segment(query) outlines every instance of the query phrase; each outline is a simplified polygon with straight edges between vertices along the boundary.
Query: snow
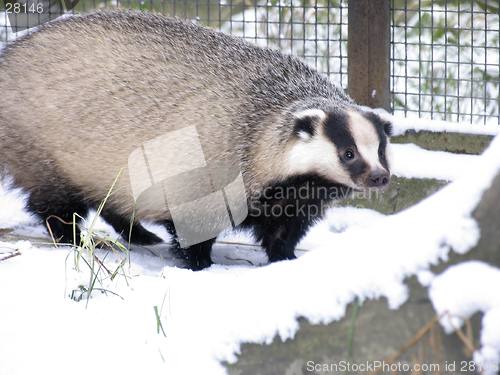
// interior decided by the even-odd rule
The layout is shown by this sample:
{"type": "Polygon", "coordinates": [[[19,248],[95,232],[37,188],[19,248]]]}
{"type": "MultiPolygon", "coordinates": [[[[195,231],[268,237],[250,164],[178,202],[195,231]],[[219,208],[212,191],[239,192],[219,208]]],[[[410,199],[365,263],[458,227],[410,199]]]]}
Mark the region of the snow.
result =
{"type": "MultiPolygon", "coordinates": [[[[328,323],[344,317],[347,306],[357,298],[361,301],[386,297],[390,308],[396,309],[409,298],[404,278],[416,274],[422,285],[429,286],[430,297],[437,312],[449,311],[453,321],[442,319],[443,326],[450,332],[450,323],[458,328],[462,323],[458,316],[466,317],[478,310],[484,313],[480,347],[473,356],[476,361],[498,359],[500,352],[500,298],[492,285],[499,285],[500,269],[478,262],[459,264],[436,276],[429,270],[429,266],[447,260],[450,250],[465,253],[477,243],[480,233],[471,213],[500,168],[500,137],[496,137],[482,156],[467,156],[426,151],[411,145],[396,146],[395,151],[396,175],[424,178],[441,178],[452,182],[429,198],[398,214],[385,216],[370,210],[355,208],[333,208],[297,247],[298,260],[268,264],[260,248],[252,245],[247,233],[226,234],[214,248],[215,265],[204,271],[196,272],[176,267],[165,246],[134,247],[123,269],[119,269],[120,254],[102,250],[97,254],[108,270],[122,270],[114,279],[102,276],[97,286],[110,292],[94,291],[90,300],[74,301],[68,296],[81,285],[89,285],[90,270],[81,263],[79,272],[75,268],[74,251],[69,247],[53,248],[44,228],[23,211],[23,197],[17,190],[8,190],[8,180],[0,191],[0,228],[13,228],[0,243],[0,252],[18,250],[21,254],[0,262],[0,374],[50,373],[54,374],[114,373],[225,374],[221,361],[235,362],[242,342],[270,343],[277,333],[282,340],[294,337],[298,328],[297,317],[303,317],[314,323],[328,323]],[[165,334],[157,332],[156,305],[165,334]],[[30,237],[30,241],[20,240],[19,234],[30,237]],[[419,170],[417,160],[428,167],[419,170]]],[[[412,125],[404,119],[392,118],[399,128],[412,125]]],[[[116,235],[109,226],[100,222],[97,229],[116,235]]],[[[163,230],[150,226],[164,238],[166,234],[163,230]]],[[[433,123],[427,121],[426,126],[432,129],[433,123]]]]}
{"type": "Polygon", "coordinates": [[[454,327],[460,327],[463,323],[463,318],[469,318],[475,313],[479,311],[487,311],[491,309],[500,308],[500,290],[496,289],[485,289],[480,287],[483,285],[500,285],[500,270],[496,268],[479,261],[469,261],[450,267],[432,281],[429,293],[438,314],[449,312],[453,317],[449,320],[447,316],[442,321],[442,325],[448,333],[454,332],[454,327]],[[464,298],[461,295],[465,296],[467,303],[463,303],[464,298]],[[462,277],[465,273],[469,276],[466,278],[462,277]]]}
{"type": "Polygon", "coordinates": [[[480,156],[476,155],[470,155],[452,154],[440,151],[431,151],[423,149],[413,144],[393,144],[394,163],[392,167],[392,174],[400,177],[411,178],[430,178],[448,181],[454,181],[460,176],[472,170],[477,164],[480,156]]]}

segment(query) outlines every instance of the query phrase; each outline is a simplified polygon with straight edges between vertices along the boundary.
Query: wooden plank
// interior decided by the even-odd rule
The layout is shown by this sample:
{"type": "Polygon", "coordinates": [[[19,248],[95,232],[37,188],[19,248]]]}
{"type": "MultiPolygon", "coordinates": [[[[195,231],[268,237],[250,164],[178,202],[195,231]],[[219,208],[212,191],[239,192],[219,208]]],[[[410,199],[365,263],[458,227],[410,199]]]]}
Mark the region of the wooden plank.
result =
{"type": "Polygon", "coordinates": [[[348,4],[349,19],[348,24],[348,93],[358,104],[376,108],[384,108],[390,112],[390,0],[350,0],[348,4]]]}

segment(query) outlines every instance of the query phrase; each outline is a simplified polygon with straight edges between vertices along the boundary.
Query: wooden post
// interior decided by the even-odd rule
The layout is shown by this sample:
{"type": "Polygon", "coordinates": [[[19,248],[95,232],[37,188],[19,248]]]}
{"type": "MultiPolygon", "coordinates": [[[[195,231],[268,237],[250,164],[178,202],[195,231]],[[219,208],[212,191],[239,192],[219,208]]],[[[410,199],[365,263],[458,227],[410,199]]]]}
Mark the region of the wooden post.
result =
{"type": "Polygon", "coordinates": [[[390,0],[349,0],[348,7],[348,94],[360,105],[364,105],[374,108],[383,108],[390,111],[390,10],[390,0]]]}

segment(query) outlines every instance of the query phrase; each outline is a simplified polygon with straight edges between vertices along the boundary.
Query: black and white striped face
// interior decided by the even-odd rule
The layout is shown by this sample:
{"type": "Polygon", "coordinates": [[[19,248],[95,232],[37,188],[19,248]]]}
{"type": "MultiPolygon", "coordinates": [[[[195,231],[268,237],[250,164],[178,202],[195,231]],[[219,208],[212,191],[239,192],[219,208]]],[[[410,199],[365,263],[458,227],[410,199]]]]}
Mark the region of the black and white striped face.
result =
{"type": "Polygon", "coordinates": [[[389,138],[391,131],[391,124],[383,120],[374,113],[361,111],[353,108],[339,113],[327,113],[320,109],[310,109],[295,113],[294,133],[297,140],[291,149],[288,160],[289,174],[300,174],[315,173],[333,182],[347,186],[359,191],[371,188],[382,188],[390,183],[390,162],[391,156],[389,138]]]}

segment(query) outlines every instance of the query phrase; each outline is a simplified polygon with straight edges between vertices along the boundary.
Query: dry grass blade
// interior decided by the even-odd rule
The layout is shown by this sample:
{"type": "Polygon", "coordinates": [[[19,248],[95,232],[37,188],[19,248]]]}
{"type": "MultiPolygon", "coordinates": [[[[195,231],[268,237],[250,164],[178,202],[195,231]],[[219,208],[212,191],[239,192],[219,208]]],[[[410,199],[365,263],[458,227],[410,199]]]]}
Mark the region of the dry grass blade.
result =
{"type": "Polygon", "coordinates": [[[0,228],[0,236],[2,236],[8,233],[14,232],[13,231],[13,229],[11,228],[0,228]]]}
{"type": "Polygon", "coordinates": [[[20,251],[18,249],[3,253],[0,253],[0,261],[4,261],[11,258],[21,255],[20,251]]]}
{"type": "Polygon", "coordinates": [[[55,247],[58,248],[58,245],[56,240],[54,236],[50,225],[48,221],[49,219],[54,218],[58,220],[64,224],[69,225],[79,225],[78,223],[74,222],[67,222],[62,219],[59,217],[54,215],[50,215],[46,220],[46,225],[47,227],[52,240],[55,247]]]}
{"type": "Polygon", "coordinates": [[[451,322],[452,315],[448,312],[446,314],[450,320],[450,322],[452,325],[457,335],[463,343],[465,347],[465,354],[470,358],[476,349],[473,344],[472,331],[472,327],[470,322],[468,319],[464,319],[462,318],[464,321],[466,326],[466,330],[467,334],[464,334],[462,330],[457,327],[452,323],[451,322]]]}
{"type": "MultiPolygon", "coordinates": [[[[249,247],[261,247],[261,246],[257,244],[247,243],[237,242],[225,241],[221,241],[217,240],[216,243],[218,244],[231,245],[249,247]]],[[[297,248],[295,250],[297,251],[301,251],[306,252],[310,250],[297,248]]]]}
{"type": "Polygon", "coordinates": [[[245,261],[251,265],[254,266],[254,265],[250,260],[241,258],[231,258],[227,256],[224,257],[227,259],[233,261],[245,261]]]}
{"type": "MultiPolygon", "coordinates": [[[[383,362],[391,363],[395,363],[394,362],[399,356],[418,342],[436,323],[438,323],[441,318],[449,312],[442,313],[444,314],[434,316],[427,324],[423,327],[404,345],[392,356],[383,362]]],[[[373,375],[381,371],[382,367],[376,370],[370,372],[364,374],[366,375],[373,375]]]]}

